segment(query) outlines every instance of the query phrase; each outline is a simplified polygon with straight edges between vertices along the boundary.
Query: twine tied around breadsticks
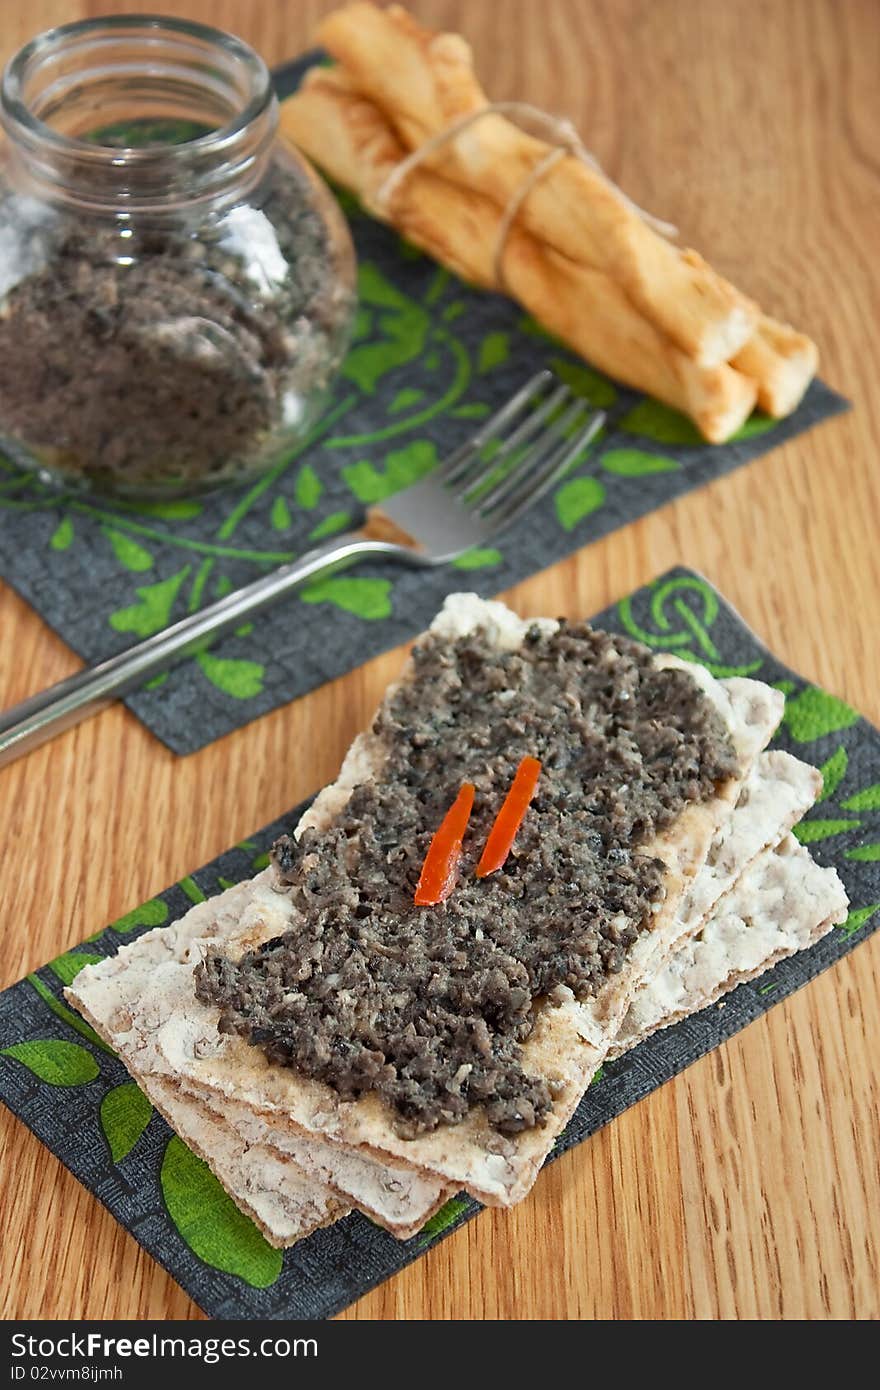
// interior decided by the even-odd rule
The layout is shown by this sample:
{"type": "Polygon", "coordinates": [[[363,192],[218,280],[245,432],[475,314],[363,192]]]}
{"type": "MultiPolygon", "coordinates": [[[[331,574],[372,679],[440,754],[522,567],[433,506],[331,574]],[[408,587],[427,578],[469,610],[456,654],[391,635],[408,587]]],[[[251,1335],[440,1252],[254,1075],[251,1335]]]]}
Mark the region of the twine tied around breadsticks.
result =
{"type": "Polygon", "coordinates": [[[379,212],[389,214],[392,195],[411,173],[436,151],[487,115],[497,114],[509,117],[524,130],[555,146],[538,160],[513,193],[502,213],[493,254],[493,275],[497,288],[506,290],[503,257],[509,235],[521,207],[535,186],[563,158],[571,154],[601,179],[616,198],[655,232],[667,238],[675,238],[678,230],[673,224],[659,219],[638,205],[607,175],[594,155],[585,146],[573,124],[567,119],[554,116],[527,102],[515,101],[498,101],[489,103],[458,119],[429,138],[395,165],[374,194],[373,202],[379,212]]]}

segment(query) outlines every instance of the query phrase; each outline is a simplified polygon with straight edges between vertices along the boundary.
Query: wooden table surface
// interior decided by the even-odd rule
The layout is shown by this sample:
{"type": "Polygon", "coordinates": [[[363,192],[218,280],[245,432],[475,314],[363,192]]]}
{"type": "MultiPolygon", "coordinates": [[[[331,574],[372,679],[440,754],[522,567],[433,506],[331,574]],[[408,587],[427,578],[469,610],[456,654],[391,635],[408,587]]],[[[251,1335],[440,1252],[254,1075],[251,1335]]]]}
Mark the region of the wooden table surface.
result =
{"type": "MultiPolygon", "coordinates": [[[[415,0],[413,10],[429,24],[463,31],[472,42],[489,91],[499,98],[519,96],[571,115],[604,165],[637,201],[669,218],[735,282],[819,340],[825,378],[852,397],[853,411],[609,537],[511,592],[523,612],[589,614],[678,562],[703,570],[786,662],[880,721],[880,500],[880,361],[877,235],[880,206],[880,6],[873,0],[448,0],[415,0]]],[[[342,1315],[363,1318],[864,1318],[880,1316],[880,1142],[876,1042],[880,1020],[880,938],[876,938],[547,1170],[528,1199],[511,1212],[487,1212],[342,1315]]],[[[401,659],[394,652],[181,761],[169,753],[132,716],[118,707],[0,773],[3,984],[12,982],[290,807],[333,776],[349,740],[370,714],[401,659]]],[[[3,1111],[0,1285],[4,1317],[201,1317],[190,1299],[20,1123],[3,1111]]],[[[242,34],[273,64],[302,50],[327,4],[314,0],[174,0],[153,6],[80,0],[32,0],[0,7],[0,54],[4,58],[36,30],[87,15],[150,8],[212,22],[242,34]]],[[[78,662],[24,602],[0,584],[0,706],[71,673],[78,662]]]]}

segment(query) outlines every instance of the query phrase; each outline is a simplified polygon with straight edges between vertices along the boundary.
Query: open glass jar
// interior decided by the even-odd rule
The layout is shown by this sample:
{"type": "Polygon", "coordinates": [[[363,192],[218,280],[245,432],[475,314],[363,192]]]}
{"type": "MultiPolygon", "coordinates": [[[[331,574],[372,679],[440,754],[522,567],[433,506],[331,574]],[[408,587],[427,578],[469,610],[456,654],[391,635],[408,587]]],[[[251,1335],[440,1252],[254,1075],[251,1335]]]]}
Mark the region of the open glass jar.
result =
{"type": "Polygon", "coordinates": [[[144,498],[167,498],[206,490],[255,475],[276,463],[314,424],[348,344],[355,303],[354,256],[346,224],[332,196],[311,168],[277,135],[277,106],[266,66],[245,43],[209,27],[167,18],[121,16],[66,25],[35,38],[11,61],[3,77],[0,114],[7,137],[0,174],[0,444],[18,463],[63,486],[144,498]]]}

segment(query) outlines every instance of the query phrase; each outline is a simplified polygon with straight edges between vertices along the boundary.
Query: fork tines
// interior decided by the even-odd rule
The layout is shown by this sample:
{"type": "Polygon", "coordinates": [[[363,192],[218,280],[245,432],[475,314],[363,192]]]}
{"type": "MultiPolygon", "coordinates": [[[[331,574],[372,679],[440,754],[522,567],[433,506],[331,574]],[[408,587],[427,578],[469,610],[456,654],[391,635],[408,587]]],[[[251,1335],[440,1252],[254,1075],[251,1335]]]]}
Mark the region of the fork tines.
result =
{"type": "Polygon", "coordinates": [[[437,469],[434,476],[471,513],[492,529],[511,524],[541,496],[570,468],[604,423],[605,416],[555,378],[549,370],[539,371],[461,447],[452,453],[437,469]]]}

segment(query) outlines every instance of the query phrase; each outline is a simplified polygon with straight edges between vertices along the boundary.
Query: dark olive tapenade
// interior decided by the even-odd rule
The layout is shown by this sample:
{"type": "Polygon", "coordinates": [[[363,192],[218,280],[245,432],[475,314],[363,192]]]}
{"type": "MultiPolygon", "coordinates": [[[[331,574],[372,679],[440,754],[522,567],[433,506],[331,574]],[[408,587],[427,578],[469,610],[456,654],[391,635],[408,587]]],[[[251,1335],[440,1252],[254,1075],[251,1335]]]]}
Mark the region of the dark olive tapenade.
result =
{"type": "Polygon", "coordinates": [[[697,683],[684,670],[658,668],[648,650],[626,638],[564,623],[552,634],[533,626],[517,651],[498,651],[480,631],[454,641],[431,633],[414,649],[414,675],[385,702],[373,726],[388,756],[379,781],[358,786],[328,830],[281,837],[273,851],[277,872],[302,920],[297,928],[234,961],[214,953],[195,972],[199,998],[220,1007],[220,1031],[240,1033],[275,1062],[327,1083],[347,1099],[375,1090],[390,1104],[398,1131],[409,1136],[460,1120],[479,1104],[494,1128],[512,1134],[542,1123],[553,1101],[546,1083],[523,1070],[521,1046],[532,1030],[534,1001],[561,984],[585,998],[621,969],[630,945],[650,926],[663,892],[664,865],[642,850],[691,803],[705,801],[738,767],[724,723],[697,683]],[[476,783],[476,795],[456,889],[443,905],[418,909],[412,896],[432,833],[465,781],[476,783]],[[482,880],[473,876],[482,845],[521,758],[529,753],[542,761],[539,785],[503,869],[482,880]]]}

